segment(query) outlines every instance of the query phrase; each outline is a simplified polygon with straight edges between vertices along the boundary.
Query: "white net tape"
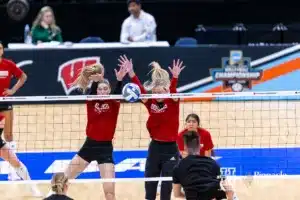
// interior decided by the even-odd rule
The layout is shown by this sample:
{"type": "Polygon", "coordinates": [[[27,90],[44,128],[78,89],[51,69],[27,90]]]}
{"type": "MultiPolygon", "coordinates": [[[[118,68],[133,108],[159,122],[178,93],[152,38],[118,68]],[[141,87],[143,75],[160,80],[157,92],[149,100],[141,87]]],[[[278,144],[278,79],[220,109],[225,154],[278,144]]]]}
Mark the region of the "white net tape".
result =
{"type": "MultiPolygon", "coordinates": [[[[264,91],[262,92],[235,92],[213,93],[186,93],[164,94],[141,94],[139,98],[142,99],[151,99],[160,98],[164,99],[169,98],[192,99],[195,98],[228,98],[241,97],[240,101],[241,100],[249,99],[251,100],[262,97],[300,97],[300,91],[264,91]]],[[[59,101],[73,101],[92,100],[96,100],[103,99],[101,100],[118,99],[124,99],[123,95],[75,95],[71,96],[20,96],[0,97],[0,102],[36,102],[59,101]]],[[[262,100],[261,98],[256,100],[262,100]]]]}

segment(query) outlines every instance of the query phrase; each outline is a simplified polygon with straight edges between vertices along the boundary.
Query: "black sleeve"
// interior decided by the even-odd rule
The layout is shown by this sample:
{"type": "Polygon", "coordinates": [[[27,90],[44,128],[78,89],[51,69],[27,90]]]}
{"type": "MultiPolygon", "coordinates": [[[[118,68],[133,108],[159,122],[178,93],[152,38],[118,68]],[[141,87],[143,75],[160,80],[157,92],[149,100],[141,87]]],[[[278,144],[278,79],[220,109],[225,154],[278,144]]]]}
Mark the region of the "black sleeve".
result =
{"type": "Polygon", "coordinates": [[[173,179],[173,183],[176,184],[180,184],[180,181],[178,177],[179,173],[178,170],[178,166],[176,166],[175,168],[174,166],[172,178],[173,179]]]}
{"type": "Polygon", "coordinates": [[[93,81],[91,86],[89,94],[92,95],[96,95],[97,93],[98,82],[95,82],[93,81]]]}
{"type": "Polygon", "coordinates": [[[214,166],[213,168],[214,170],[214,174],[218,179],[221,175],[221,170],[220,166],[216,161],[212,159],[212,162],[214,166]]]}
{"type": "Polygon", "coordinates": [[[123,82],[121,81],[117,81],[117,82],[113,91],[113,94],[121,94],[122,92],[122,88],[123,82]]]}

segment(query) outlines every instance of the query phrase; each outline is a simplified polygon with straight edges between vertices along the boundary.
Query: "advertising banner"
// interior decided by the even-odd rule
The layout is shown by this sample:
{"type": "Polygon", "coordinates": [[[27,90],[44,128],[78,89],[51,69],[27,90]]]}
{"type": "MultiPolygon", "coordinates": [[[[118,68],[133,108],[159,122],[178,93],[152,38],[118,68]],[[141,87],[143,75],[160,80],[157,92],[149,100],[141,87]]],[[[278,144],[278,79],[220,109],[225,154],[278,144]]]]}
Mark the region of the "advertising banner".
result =
{"type": "MultiPolygon", "coordinates": [[[[289,48],[276,46],[270,47],[208,47],[186,48],[142,48],[120,49],[47,49],[25,50],[6,50],[5,56],[17,63],[20,68],[25,71],[28,76],[28,81],[15,96],[37,96],[60,95],[67,95],[76,94],[75,89],[70,84],[75,80],[83,66],[99,62],[103,63],[105,70],[105,76],[112,84],[115,82],[114,69],[118,67],[118,56],[126,54],[128,58],[133,58],[134,68],[142,83],[150,78],[147,74],[152,69],[149,65],[152,61],[156,61],[160,63],[163,68],[167,69],[172,63],[173,59],[181,59],[184,63],[186,67],[179,78],[178,92],[214,92],[231,91],[232,87],[224,87],[223,79],[215,79],[212,69],[218,70],[224,68],[224,58],[228,58],[232,59],[231,52],[240,52],[247,60],[247,66],[244,70],[251,70],[255,73],[251,80],[241,79],[243,88],[247,88],[254,90],[295,90],[299,87],[293,82],[300,74],[297,69],[298,56],[298,48],[289,48]]],[[[234,83],[234,87],[237,91],[241,89],[240,85],[234,83]]],[[[232,80],[227,80],[230,86],[232,80]]]]}

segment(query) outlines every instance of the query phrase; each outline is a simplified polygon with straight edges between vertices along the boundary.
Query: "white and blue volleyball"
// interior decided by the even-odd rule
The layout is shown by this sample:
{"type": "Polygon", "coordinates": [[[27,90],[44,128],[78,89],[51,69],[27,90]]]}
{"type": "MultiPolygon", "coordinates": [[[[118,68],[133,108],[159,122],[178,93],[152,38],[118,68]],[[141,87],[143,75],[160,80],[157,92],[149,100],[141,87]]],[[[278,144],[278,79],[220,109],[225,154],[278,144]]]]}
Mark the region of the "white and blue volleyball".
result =
{"type": "Polygon", "coordinates": [[[139,98],[141,94],[141,93],[140,89],[138,85],[133,83],[128,83],[123,87],[122,94],[126,101],[131,102],[137,102],[135,101],[139,100],[139,98]]]}

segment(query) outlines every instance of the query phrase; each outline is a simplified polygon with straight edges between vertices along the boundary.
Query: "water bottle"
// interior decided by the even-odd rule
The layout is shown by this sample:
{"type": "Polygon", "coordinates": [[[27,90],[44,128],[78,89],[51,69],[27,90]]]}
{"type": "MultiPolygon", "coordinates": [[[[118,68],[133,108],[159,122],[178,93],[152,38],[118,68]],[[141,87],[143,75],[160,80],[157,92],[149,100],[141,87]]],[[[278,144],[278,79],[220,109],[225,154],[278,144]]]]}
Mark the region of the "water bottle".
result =
{"type": "Polygon", "coordinates": [[[30,26],[27,24],[26,23],[24,30],[24,43],[29,44],[33,43],[32,42],[30,31],[30,26]]]}

